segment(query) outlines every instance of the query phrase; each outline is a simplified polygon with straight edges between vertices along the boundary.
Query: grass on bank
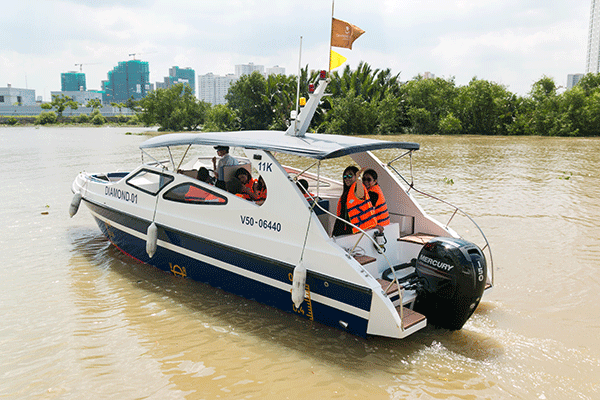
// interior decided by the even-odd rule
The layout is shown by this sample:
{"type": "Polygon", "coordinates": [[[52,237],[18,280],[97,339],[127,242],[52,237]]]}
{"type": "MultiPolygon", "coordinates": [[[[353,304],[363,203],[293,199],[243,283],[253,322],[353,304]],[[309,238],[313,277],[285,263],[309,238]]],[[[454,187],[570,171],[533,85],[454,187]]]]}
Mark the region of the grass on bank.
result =
{"type": "Polygon", "coordinates": [[[144,126],[137,114],[130,116],[122,114],[108,117],[104,116],[98,111],[89,114],[83,114],[76,116],[59,116],[53,111],[39,113],[39,116],[0,116],[0,126],[20,126],[43,125],[55,125],[64,126],[73,125],[100,126],[108,124],[113,125],[144,126]]]}

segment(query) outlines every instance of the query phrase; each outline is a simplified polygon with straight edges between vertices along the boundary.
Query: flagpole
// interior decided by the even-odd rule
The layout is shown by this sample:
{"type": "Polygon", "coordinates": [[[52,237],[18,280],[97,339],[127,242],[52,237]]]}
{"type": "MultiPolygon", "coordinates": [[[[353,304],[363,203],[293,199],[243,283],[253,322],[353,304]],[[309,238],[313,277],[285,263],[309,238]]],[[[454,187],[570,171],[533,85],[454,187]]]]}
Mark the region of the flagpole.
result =
{"type": "Polygon", "coordinates": [[[328,70],[330,74],[331,71],[331,58],[332,46],[333,28],[334,9],[334,0],[332,0],[332,10],[331,27],[330,42],[329,61],[329,65],[328,70]]]}

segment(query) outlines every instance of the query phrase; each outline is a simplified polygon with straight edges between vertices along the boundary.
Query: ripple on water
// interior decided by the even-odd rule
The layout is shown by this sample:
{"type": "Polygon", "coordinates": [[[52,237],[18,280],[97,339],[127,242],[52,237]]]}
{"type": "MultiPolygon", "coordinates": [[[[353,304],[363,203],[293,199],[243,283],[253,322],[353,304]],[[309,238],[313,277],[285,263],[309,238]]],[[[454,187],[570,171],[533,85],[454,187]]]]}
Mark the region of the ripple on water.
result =
{"type": "MultiPolygon", "coordinates": [[[[16,398],[339,398],[365,397],[370,399],[497,398],[598,398],[600,369],[598,342],[600,303],[596,273],[600,235],[599,173],[592,166],[598,164],[598,141],[537,138],[428,137],[392,138],[423,143],[414,160],[417,186],[451,201],[475,216],[490,240],[497,268],[496,285],[461,332],[450,332],[429,327],[402,341],[380,338],[361,339],[198,283],[176,278],[125,257],[102,237],[85,207],[72,220],[66,216],[72,179],[80,171],[137,165],[139,138],[102,128],[91,130],[40,130],[21,132],[20,141],[7,141],[8,135],[0,135],[0,146],[7,155],[0,162],[10,178],[3,185],[0,220],[5,228],[0,240],[2,323],[0,327],[0,393],[16,398]],[[25,161],[32,169],[14,168],[25,161]]],[[[346,159],[323,166],[321,171],[338,180],[342,168],[353,161],[346,159]]],[[[433,212],[448,218],[448,212],[432,207],[433,212]]]]}

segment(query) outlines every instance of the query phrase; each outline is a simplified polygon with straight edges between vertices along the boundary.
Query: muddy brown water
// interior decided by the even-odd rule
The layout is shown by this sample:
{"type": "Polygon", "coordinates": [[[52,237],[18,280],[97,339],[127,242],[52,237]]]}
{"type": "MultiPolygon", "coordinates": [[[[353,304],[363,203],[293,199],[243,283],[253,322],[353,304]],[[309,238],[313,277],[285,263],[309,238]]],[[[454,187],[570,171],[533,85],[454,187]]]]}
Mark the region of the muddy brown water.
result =
{"type": "MultiPolygon", "coordinates": [[[[467,211],[479,224],[490,241],[494,257],[496,285],[461,331],[451,332],[429,327],[402,341],[375,337],[362,339],[206,286],[171,276],[127,258],[105,240],[84,206],[72,220],[68,215],[71,182],[80,171],[105,171],[134,168],[140,161],[138,146],[145,138],[137,128],[0,128],[0,163],[3,176],[0,198],[0,399],[80,399],[85,398],[148,399],[283,399],[358,398],[381,399],[600,399],[600,185],[600,143],[598,139],[414,136],[399,136],[386,139],[420,142],[421,148],[413,158],[416,187],[440,196],[467,211]]],[[[421,204],[442,220],[450,214],[425,199],[421,204]]],[[[337,179],[347,159],[324,168],[324,172],[337,179]]]]}

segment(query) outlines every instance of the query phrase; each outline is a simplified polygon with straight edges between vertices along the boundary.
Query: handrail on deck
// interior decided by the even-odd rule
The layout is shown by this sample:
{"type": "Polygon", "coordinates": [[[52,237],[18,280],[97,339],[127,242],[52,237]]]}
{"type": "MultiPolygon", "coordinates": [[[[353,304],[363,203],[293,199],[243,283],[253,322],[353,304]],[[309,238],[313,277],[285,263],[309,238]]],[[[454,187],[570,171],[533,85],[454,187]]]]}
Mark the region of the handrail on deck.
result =
{"type": "Polygon", "coordinates": [[[390,161],[387,165],[408,185],[407,195],[412,190],[424,196],[445,204],[454,209],[454,210],[450,218],[444,227],[444,228],[448,229],[451,221],[454,219],[455,215],[459,212],[470,220],[472,224],[476,227],[486,244],[481,249],[483,253],[487,250],[489,257],[489,266],[488,270],[491,276],[489,281],[492,286],[494,285],[494,267],[491,249],[489,242],[483,231],[471,216],[458,207],[448,202],[437,197],[415,188],[413,176],[412,161],[412,154],[413,150],[411,150],[390,161]],[[411,182],[409,183],[400,172],[396,170],[392,163],[407,155],[409,155],[410,160],[411,182]]]}

